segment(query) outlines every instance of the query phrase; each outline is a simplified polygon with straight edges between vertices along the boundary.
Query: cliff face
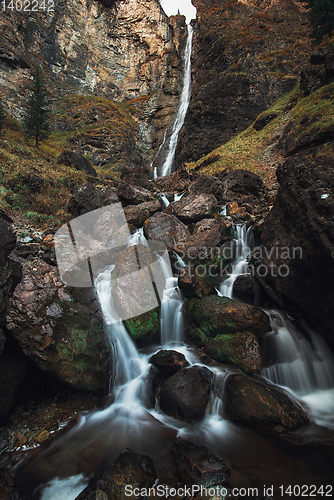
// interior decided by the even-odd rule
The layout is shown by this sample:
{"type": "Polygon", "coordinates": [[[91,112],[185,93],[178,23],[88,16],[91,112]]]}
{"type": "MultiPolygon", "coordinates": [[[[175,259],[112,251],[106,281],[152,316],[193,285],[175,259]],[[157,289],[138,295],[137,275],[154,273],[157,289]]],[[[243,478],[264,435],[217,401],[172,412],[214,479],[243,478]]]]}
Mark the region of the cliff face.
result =
{"type": "Polygon", "coordinates": [[[182,83],[182,53],[186,39],[186,26],[183,16],[167,17],[157,0],[120,0],[102,3],[92,0],[62,0],[55,2],[55,11],[48,13],[42,11],[28,13],[7,11],[0,19],[0,91],[13,116],[20,116],[20,103],[25,79],[30,73],[30,68],[39,63],[45,71],[54,95],[69,93],[88,94],[93,93],[118,102],[131,99],[146,98],[139,108],[139,142],[142,147],[151,148],[153,137],[159,143],[165,127],[174,113],[182,83]]]}
{"type": "Polygon", "coordinates": [[[258,115],[285,93],[292,89],[298,80],[301,69],[309,57],[310,45],[306,15],[299,3],[293,0],[217,0],[214,5],[208,0],[194,0],[194,4],[197,8],[197,20],[193,45],[192,68],[192,95],[184,126],[180,133],[176,159],[177,165],[183,161],[196,160],[232,138],[250,125],[258,115]]]}

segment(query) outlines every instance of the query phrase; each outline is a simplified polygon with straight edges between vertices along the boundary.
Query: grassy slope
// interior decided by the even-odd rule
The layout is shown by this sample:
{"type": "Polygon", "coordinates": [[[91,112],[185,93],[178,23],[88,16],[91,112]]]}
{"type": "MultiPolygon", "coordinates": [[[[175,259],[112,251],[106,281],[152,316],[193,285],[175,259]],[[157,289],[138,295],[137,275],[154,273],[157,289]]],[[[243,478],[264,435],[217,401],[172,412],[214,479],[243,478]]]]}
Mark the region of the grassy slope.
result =
{"type": "MultiPolygon", "coordinates": [[[[285,130],[289,129],[289,133],[293,133],[297,140],[304,135],[309,137],[334,125],[334,82],[314,92],[304,99],[301,94],[298,85],[290,92],[277,101],[272,107],[261,114],[258,120],[272,114],[278,115],[260,131],[256,131],[253,125],[231,140],[197,161],[186,164],[189,170],[195,170],[203,174],[214,174],[223,170],[247,169],[259,175],[270,185],[275,182],[275,174],[277,163],[283,159],[277,150],[273,147],[283,135],[285,130]]],[[[334,158],[333,144],[324,144],[318,151],[319,155],[334,158]]]]}
{"type": "MultiPolygon", "coordinates": [[[[60,99],[57,106],[57,110],[52,113],[52,121],[54,126],[63,129],[51,134],[47,141],[41,143],[39,149],[35,148],[33,140],[27,141],[17,121],[7,117],[3,131],[0,137],[0,205],[4,207],[7,212],[13,215],[23,215],[36,222],[51,220],[57,224],[67,219],[66,205],[71,194],[71,187],[85,183],[89,179],[86,174],[73,168],[57,164],[56,159],[64,149],[73,149],[70,139],[81,134],[89,135],[98,133],[102,128],[113,141],[124,141],[136,131],[137,125],[135,120],[137,111],[135,106],[140,103],[133,101],[117,104],[100,97],[71,95],[60,99]],[[30,186],[23,182],[22,176],[40,175],[47,182],[39,189],[30,186]],[[94,122],[93,118],[97,113],[101,118],[100,122],[94,122]]],[[[98,179],[95,184],[113,185],[113,177],[117,176],[111,166],[103,169],[96,167],[98,179]]]]}

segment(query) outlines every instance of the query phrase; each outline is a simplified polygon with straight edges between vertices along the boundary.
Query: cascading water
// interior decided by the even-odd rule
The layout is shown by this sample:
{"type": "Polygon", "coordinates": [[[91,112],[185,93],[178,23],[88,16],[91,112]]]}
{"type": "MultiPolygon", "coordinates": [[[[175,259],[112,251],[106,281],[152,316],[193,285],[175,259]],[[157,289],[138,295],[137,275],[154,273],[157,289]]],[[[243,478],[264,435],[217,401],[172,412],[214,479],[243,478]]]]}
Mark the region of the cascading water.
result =
{"type": "MultiPolygon", "coordinates": [[[[210,368],[214,374],[210,398],[205,417],[199,422],[189,424],[165,415],[158,406],[153,409],[147,394],[147,378],[150,368],[149,355],[139,352],[121,322],[115,322],[111,290],[111,267],[101,272],[96,282],[96,288],[105,319],[113,355],[113,371],[112,404],[101,410],[97,410],[81,415],[78,424],[52,444],[40,458],[45,465],[55,459],[58,469],[60,462],[65,470],[55,478],[55,474],[51,475],[52,480],[40,491],[42,500],[73,500],[89,481],[89,476],[77,472],[82,470],[73,461],[73,448],[77,457],[85,455],[89,449],[89,457],[95,453],[96,471],[101,463],[104,471],[106,463],[111,464],[125,448],[130,447],[136,452],[150,455],[157,464],[161,463],[161,451],[169,448],[176,435],[189,439],[198,444],[204,444],[219,455],[241,457],[243,462],[248,460],[254,470],[254,451],[249,457],[249,450],[258,447],[258,436],[225,419],[223,415],[224,403],[222,396],[224,392],[224,383],[229,374],[238,370],[230,366],[210,368]]],[[[326,398],[333,402],[333,388],[334,384],[333,361],[321,339],[311,332],[312,345],[302,336],[284,316],[276,311],[266,311],[270,317],[273,331],[264,337],[264,349],[270,353],[274,352],[272,362],[261,372],[262,376],[283,387],[308,407],[311,418],[317,423],[329,427],[333,426],[333,403],[331,414],[326,398]]],[[[161,303],[161,344],[163,348],[172,348],[184,354],[190,365],[201,364],[197,355],[184,344],[181,308],[182,297],[168,262],[163,257],[158,256],[166,280],[166,284],[161,303]]],[[[237,265],[246,259],[246,255],[251,249],[252,240],[247,227],[236,227],[237,265]]],[[[128,245],[147,244],[143,231],[138,229],[128,240],[128,245]]],[[[273,448],[267,456],[269,470],[275,470],[275,479],[278,471],[275,467],[282,462],[281,455],[271,463],[273,448]]],[[[263,454],[260,442],[258,465],[262,466],[263,454]]],[[[286,469],[282,468],[281,478],[286,476],[286,469]]],[[[242,264],[239,271],[246,272],[242,264]]]]}
{"type": "Polygon", "coordinates": [[[235,255],[236,259],[232,265],[232,272],[226,280],[221,284],[220,289],[220,293],[224,296],[232,298],[233,290],[234,283],[238,276],[242,274],[247,274],[247,257],[253,248],[254,240],[251,225],[248,229],[246,224],[243,225],[237,224],[235,228],[235,255]]]}
{"type": "MultiPolygon", "coordinates": [[[[324,425],[330,428],[334,428],[334,358],[321,337],[310,329],[306,327],[310,341],[301,334],[289,319],[276,310],[265,310],[269,317],[272,330],[262,338],[262,344],[263,352],[268,353],[272,358],[268,366],[261,370],[261,375],[275,384],[280,386],[289,392],[295,397],[306,404],[311,418],[320,425],[324,425]]],[[[232,265],[233,272],[220,286],[221,295],[232,298],[233,294],[233,286],[237,277],[242,274],[247,274],[247,257],[254,247],[254,241],[251,227],[238,224],[235,229],[236,259],[232,265]]]]}
{"type": "MultiPolygon", "coordinates": [[[[165,176],[171,173],[174,160],[179,133],[183,125],[189,104],[191,92],[191,57],[192,45],[193,29],[190,23],[187,28],[188,33],[186,46],[184,54],[184,68],[183,89],[180,98],[180,102],[176,118],[174,122],[171,136],[169,142],[167,154],[166,158],[161,168],[160,176],[165,176]]],[[[158,172],[156,168],[154,171],[154,178],[158,177],[158,172]]],[[[164,138],[163,144],[165,141],[165,136],[164,138]]]]}

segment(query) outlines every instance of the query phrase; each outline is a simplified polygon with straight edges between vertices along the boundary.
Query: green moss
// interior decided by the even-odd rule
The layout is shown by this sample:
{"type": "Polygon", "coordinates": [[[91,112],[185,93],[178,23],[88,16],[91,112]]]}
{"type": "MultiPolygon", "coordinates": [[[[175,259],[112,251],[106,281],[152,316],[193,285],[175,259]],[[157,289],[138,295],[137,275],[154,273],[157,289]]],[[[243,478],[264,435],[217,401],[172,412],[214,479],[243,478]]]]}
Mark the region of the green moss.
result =
{"type": "Polygon", "coordinates": [[[141,345],[159,341],[160,337],[160,327],[159,312],[159,308],[155,308],[139,316],[125,320],[124,324],[127,330],[131,337],[137,344],[141,345]]]}

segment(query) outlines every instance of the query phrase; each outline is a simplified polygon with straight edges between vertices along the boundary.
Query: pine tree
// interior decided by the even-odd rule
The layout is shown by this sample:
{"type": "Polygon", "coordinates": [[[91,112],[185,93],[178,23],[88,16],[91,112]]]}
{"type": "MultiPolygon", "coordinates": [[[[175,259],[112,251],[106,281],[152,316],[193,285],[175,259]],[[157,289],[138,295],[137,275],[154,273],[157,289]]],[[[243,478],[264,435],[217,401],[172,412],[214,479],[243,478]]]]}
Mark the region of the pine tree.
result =
{"type": "Polygon", "coordinates": [[[320,42],[325,34],[331,34],[334,29],[334,0],[300,0],[305,7],[309,9],[308,16],[311,25],[313,29],[310,34],[310,37],[314,39],[318,42],[320,42]]]}
{"type": "Polygon", "coordinates": [[[42,78],[40,68],[36,67],[33,75],[33,79],[28,86],[28,94],[29,96],[24,111],[23,127],[26,137],[35,137],[36,147],[38,147],[39,143],[47,138],[49,134],[49,118],[47,93],[44,82],[42,78]]]}
{"type": "Polygon", "coordinates": [[[0,100],[0,134],[1,134],[6,116],[7,116],[4,110],[2,102],[0,100]]]}

